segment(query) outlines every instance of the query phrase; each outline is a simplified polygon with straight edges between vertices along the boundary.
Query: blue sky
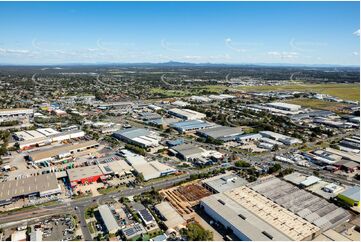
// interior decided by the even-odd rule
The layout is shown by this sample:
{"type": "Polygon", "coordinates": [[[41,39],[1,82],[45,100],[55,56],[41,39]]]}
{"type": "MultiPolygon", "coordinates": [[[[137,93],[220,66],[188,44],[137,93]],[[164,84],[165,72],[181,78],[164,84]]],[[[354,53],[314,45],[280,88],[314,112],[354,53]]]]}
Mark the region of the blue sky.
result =
{"type": "Polygon", "coordinates": [[[359,33],[360,9],[359,2],[172,2],[49,2],[0,2],[0,63],[21,64],[93,63],[116,62],[120,63],[181,61],[197,63],[271,63],[316,64],[359,65],[359,33]]]}

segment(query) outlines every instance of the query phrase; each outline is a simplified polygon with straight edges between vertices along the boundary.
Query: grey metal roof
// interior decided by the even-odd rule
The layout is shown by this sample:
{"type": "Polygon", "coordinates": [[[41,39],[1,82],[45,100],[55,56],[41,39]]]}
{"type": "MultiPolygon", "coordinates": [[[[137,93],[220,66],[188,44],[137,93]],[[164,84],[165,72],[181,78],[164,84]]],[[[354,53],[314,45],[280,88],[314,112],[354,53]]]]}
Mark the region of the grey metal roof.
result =
{"type": "Polygon", "coordinates": [[[213,177],[203,180],[202,182],[216,191],[220,193],[226,191],[239,187],[248,183],[246,180],[234,174],[230,173],[225,173],[227,174],[223,174],[213,177]]]}
{"type": "Polygon", "coordinates": [[[119,226],[114,217],[108,205],[102,205],[98,207],[99,212],[106,227],[108,231],[108,232],[113,233],[113,232],[118,230],[119,228],[119,226]]]}
{"type": "Polygon", "coordinates": [[[201,135],[209,136],[215,139],[221,138],[224,137],[235,136],[239,135],[243,133],[242,129],[238,127],[233,127],[220,126],[212,128],[211,128],[198,131],[201,135]]]}
{"type": "Polygon", "coordinates": [[[345,196],[355,201],[359,201],[360,199],[360,187],[355,186],[353,187],[352,187],[341,193],[341,195],[345,196]]]}
{"type": "Polygon", "coordinates": [[[185,156],[188,156],[203,153],[204,151],[200,148],[191,144],[182,144],[180,145],[179,145],[172,147],[172,149],[181,154],[185,156]]]}
{"type": "Polygon", "coordinates": [[[118,131],[117,131],[113,134],[118,135],[120,135],[126,138],[131,139],[141,136],[145,136],[150,134],[149,130],[141,128],[128,128],[130,129],[125,129],[118,131]]]}
{"type": "Polygon", "coordinates": [[[53,173],[46,174],[37,176],[32,176],[27,178],[9,181],[3,182],[0,183],[0,201],[8,200],[15,197],[28,195],[30,194],[44,192],[52,190],[59,188],[57,181],[56,175],[53,173]]]}

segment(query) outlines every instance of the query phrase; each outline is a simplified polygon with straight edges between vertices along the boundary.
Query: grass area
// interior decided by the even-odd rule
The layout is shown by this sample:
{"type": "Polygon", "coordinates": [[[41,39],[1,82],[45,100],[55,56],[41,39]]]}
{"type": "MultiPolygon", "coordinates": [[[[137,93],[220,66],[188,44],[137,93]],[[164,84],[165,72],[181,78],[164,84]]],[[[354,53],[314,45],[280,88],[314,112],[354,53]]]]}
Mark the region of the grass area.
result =
{"type": "Polygon", "coordinates": [[[230,90],[235,89],[242,91],[309,91],[332,95],[333,96],[341,98],[341,99],[357,101],[360,99],[360,84],[307,84],[300,83],[300,84],[287,85],[273,86],[250,86],[238,87],[234,88],[221,85],[214,85],[202,86],[194,88],[181,90],[179,89],[170,89],[170,90],[159,88],[151,88],[150,93],[162,95],[166,97],[181,97],[193,95],[202,95],[207,92],[218,93],[223,93],[226,89],[230,90]]]}
{"type": "Polygon", "coordinates": [[[351,106],[346,104],[333,102],[326,101],[315,99],[302,98],[298,99],[289,99],[284,102],[288,103],[295,104],[310,108],[316,109],[327,110],[335,112],[338,112],[344,108],[349,106],[351,106]]]}
{"type": "MultiPolygon", "coordinates": [[[[246,91],[309,91],[327,94],[347,100],[359,101],[360,97],[360,84],[304,84],[300,83],[300,84],[289,85],[271,86],[254,86],[238,87],[235,89],[246,91]]],[[[206,86],[210,90],[217,90],[219,91],[229,89],[225,86],[206,86]]]]}
{"type": "Polygon", "coordinates": [[[83,193],[79,195],[72,196],[72,199],[77,200],[87,198],[92,196],[92,193],[83,193]]]}
{"type": "Polygon", "coordinates": [[[96,231],[95,227],[95,223],[96,222],[92,221],[87,224],[87,225],[89,229],[91,234],[94,234],[96,231]]]}
{"type": "Polygon", "coordinates": [[[92,205],[94,206],[87,207],[84,212],[85,216],[85,219],[88,219],[94,217],[94,211],[97,207],[97,205],[92,205]]]}
{"type": "Polygon", "coordinates": [[[105,194],[111,193],[114,192],[118,192],[123,190],[127,187],[123,186],[115,187],[117,186],[113,186],[111,187],[98,189],[98,191],[99,193],[104,195],[105,194]]]}

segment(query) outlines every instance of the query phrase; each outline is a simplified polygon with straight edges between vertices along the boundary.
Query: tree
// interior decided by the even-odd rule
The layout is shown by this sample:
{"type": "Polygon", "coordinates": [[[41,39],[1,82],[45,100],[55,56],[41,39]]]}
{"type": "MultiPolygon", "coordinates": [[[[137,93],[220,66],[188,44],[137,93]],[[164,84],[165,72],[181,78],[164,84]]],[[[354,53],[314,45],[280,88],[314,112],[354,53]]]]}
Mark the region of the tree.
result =
{"type": "Polygon", "coordinates": [[[269,168],[268,173],[271,174],[272,174],[280,170],[281,170],[282,166],[279,164],[277,163],[275,164],[269,168]]]}
{"type": "Polygon", "coordinates": [[[251,165],[251,164],[245,161],[238,161],[236,162],[235,163],[236,168],[237,167],[241,167],[245,168],[246,167],[250,167],[251,165]]]}
{"type": "Polygon", "coordinates": [[[211,241],[213,238],[213,234],[211,231],[207,230],[206,230],[197,223],[191,223],[187,225],[187,229],[186,230],[182,230],[181,232],[183,236],[186,236],[189,241],[211,241]]]}

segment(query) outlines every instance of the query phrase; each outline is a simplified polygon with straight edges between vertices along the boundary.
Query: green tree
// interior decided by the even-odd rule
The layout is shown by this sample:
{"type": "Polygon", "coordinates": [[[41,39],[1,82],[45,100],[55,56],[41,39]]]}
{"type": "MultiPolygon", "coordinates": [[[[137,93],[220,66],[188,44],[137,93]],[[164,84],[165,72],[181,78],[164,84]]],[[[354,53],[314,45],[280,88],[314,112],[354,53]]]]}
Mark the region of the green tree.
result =
{"type": "Polygon", "coordinates": [[[187,225],[187,229],[181,232],[183,236],[186,236],[189,241],[209,241],[213,240],[213,233],[211,232],[212,231],[206,230],[197,223],[191,223],[187,225]]]}

